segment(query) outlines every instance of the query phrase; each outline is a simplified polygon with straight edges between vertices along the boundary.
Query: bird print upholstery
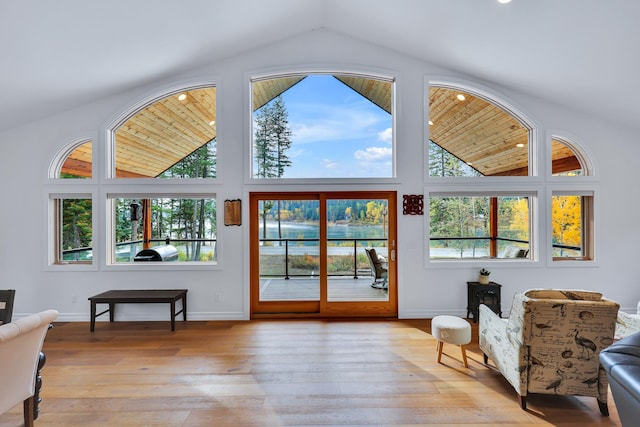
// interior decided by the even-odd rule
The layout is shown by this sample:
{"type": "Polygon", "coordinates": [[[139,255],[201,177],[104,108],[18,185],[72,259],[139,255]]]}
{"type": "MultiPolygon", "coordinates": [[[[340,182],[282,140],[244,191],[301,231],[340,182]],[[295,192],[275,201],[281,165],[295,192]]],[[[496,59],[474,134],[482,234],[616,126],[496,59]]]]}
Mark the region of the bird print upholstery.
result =
{"type": "Polygon", "coordinates": [[[598,356],[600,351],[613,343],[619,305],[596,292],[577,290],[534,289],[514,294],[509,319],[502,319],[486,306],[480,306],[479,345],[485,356],[485,364],[489,358],[518,393],[522,408],[526,409],[526,396],[530,393],[575,395],[596,397],[602,414],[608,415],[607,401],[608,385],[606,374],[600,365],[598,356]]]}

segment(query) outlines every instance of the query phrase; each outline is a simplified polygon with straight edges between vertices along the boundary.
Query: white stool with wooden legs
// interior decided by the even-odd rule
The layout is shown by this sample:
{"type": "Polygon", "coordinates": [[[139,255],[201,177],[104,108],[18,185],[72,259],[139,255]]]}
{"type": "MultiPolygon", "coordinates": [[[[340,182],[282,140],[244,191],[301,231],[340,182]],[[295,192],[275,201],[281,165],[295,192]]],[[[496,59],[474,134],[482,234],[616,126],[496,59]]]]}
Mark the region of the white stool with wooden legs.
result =
{"type": "Polygon", "coordinates": [[[465,320],[458,317],[446,315],[433,317],[431,324],[431,333],[437,340],[437,362],[441,364],[441,359],[444,343],[460,345],[464,367],[468,367],[465,345],[471,343],[471,325],[465,320]]]}

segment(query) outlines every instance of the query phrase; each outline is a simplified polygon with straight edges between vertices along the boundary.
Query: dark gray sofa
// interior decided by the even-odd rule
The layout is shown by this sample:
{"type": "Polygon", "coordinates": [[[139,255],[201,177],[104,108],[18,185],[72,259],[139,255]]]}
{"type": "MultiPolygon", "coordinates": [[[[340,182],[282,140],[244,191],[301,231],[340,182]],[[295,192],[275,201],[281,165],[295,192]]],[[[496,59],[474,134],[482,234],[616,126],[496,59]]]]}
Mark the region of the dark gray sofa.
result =
{"type": "Polygon", "coordinates": [[[601,351],[599,356],[601,364],[606,372],[613,396],[623,427],[628,427],[640,425],[640,376],[640,332],[622,339],[601,351]]]}

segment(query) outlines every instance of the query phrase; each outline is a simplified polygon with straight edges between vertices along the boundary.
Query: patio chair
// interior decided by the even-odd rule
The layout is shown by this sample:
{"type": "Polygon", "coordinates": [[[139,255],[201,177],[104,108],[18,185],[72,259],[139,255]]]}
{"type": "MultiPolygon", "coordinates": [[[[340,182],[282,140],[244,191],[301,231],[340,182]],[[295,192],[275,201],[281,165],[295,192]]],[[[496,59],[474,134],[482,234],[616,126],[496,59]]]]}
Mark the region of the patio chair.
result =
{"type": "Polygon", "coordinates": [[[387,262],[384,257],[379,256],[374,248],[365,248],[365,250],[370,266],[373,278],[373,283],[372,281],[371,287],[381,289],[387,289],[387,281],[388,275],[387,262]]]}
{"type": "Polygon", "coordinates": [[[485,365],[490,358],[497,368],[518,394],[522,409],[526,409],[526,396],[531,393],[587,396],[596,397],[601,414],[608,416],[607,398],[608,384],[606,374],[599,364],[599,352],[613,343],[616,320],[619,304],[603,297],[595,291],[536,289],[514,294],[509,319],[501,319],[485,305],[480,305],[479,345],[484,355],[485,365]]]}

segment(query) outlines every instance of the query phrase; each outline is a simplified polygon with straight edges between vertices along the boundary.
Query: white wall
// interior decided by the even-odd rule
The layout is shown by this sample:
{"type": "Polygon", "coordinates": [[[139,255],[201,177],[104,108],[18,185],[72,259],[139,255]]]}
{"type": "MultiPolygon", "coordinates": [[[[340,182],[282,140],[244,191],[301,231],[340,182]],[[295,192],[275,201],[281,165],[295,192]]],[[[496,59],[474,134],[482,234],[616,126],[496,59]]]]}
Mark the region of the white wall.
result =
{"type": "MultiPolygon", "coordinates": [[[[636,243],[640,235],[636,220],[640,202],[633,198],[639,172],[635,165],[640,151],[632,131],[510,91],[495,84],[476,80],[387,50],[323,30],[319,30],[167,79],[125,94],[118,94],[71,111],[67,111],[0,134],[3,155],[0,161],[2,207],[0,211],[3,244],[0,251],[0,287],[17,289],[15,312],[17,317],[47,308],[60,310],[60,320],[89,320],[88,296],[113,288],[176,287],[189,289],[189,319],[248,319],[248,244],[247,203],[249,191],[274,189],[265,185],[245,184],[247,161],[244,152],[249,137],[248,112],[249,76],[273,71],[328,69],[380,72],[397,76],[397,116],[396,129],[398,176],[395,183],[358,185],[362,189],[396,190],[398,194],[398,276],[400,317],[431,317],[438,314],[466,314],[466,281],[475,280],[478,268],[486,265],[493,271],[492,280],[503,284],[503,310],[508,310],[513,293],[532,287],[569,287],[599,290],[621,303],[623,309],[633,310],[640,297],[640,288],[636,279],[636,243]],[[103,261],[91,271],[53,271],[46,266],[46,171],[53,155],[69,141],[86,135],[95,139],[97,149],[104,150],[104,126],[124,111],[149,95],[180,83],[204,78],[216,80],[218,85],[218,143],[220,184],[212,186],[219,199],[242,197],[244,218],[242,227],[220,227],[221,266],[218,270],[118,271],[105,268],[103,261]],[[474,83],[508,99],[535,120],[542,142],[548,129],[560,130],[576,138],[593,157],[597,174],[593,181],[597,189],[597,262],[586,265],[567,264],[559,268],[547,261],[546,248],[542,248],[540,261],[515,265],[467,263],[441,265],[425,262],[426,217],[402,215],[402,195],[427,193],[433,182],[425,182],[423,172],[424,78],[434,76],[474,83]]],[[[167,306],[119,306],[120,319],[166,319],[167,306]]],[[[296,190],[320,189],[318,185],[295,185],[296,190]]],[[[346,186],[324,184],[322,189],[341,190],[346,186]]],[[[544,191],[546,184],[542,178],[537,185],[544,191]]],[[[98,240],[107,233],[101,228],[98,240]]]]}

